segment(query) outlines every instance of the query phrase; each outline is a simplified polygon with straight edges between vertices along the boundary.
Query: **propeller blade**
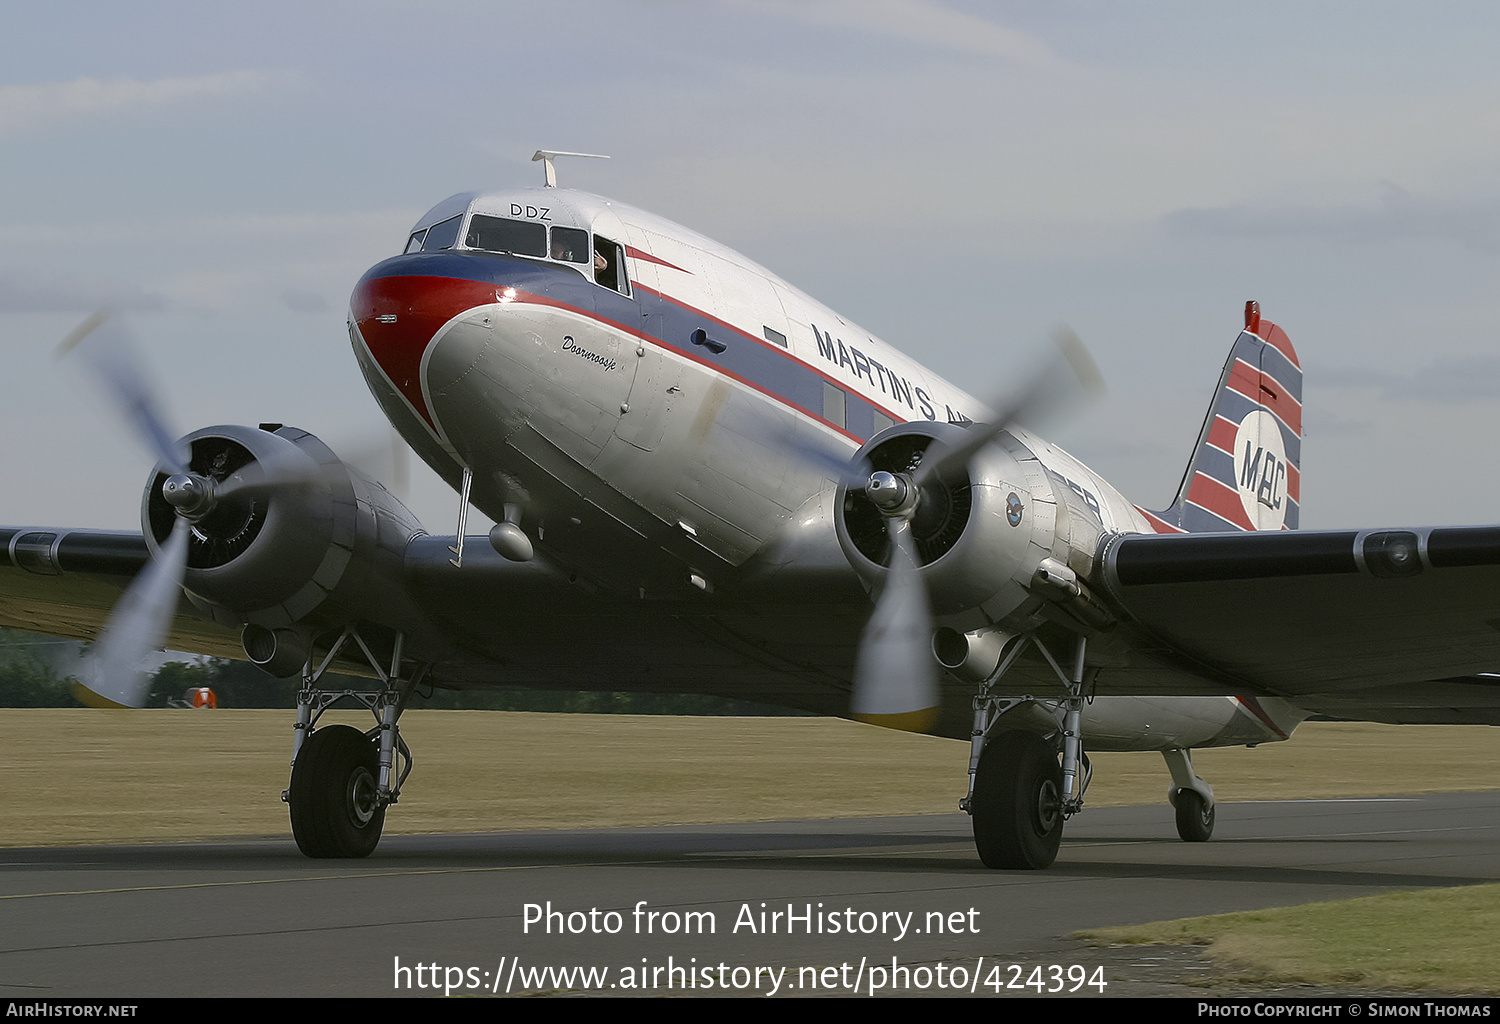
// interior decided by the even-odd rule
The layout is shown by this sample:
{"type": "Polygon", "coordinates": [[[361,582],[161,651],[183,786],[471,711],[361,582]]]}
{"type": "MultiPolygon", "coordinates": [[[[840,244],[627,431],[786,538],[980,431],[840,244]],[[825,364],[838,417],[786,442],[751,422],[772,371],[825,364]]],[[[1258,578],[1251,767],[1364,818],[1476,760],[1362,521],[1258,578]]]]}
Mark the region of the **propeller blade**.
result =
{"type": "Polygon", "coordinates": [[[186,520],[178,518],[162,553],[139,574],[113,610],[97,643],[84,661],[81,681],[74,684],[73,693],[82,703],[98,708],[137,708],[143,706],[148,695],[149,680],[140,664],[149,653],[160,649],[177,606],[179,592],[186,565],[190,527],[186,520]]]}
{"type": "Polygon", "coordinates": [[[410,494],[411,476],[411,449],[398,432],[393,427],[389,432],[392,466],[393,470],[390,489],[398,498],[404,499],[410,494]]]}
{"type": "Polygon", "coordinates": [[[270,464],[258,461],[247,464],[213,487],[215,502],[235,496],[253,496],[279,490],[310,486],[332,478],[337,471],[337,464],[324,466],[308,461],[279,460],[270,464]]]}
{"type": "Polygon", "coordinates": [[[1010,399],[994,404],[994,415],[988,423],[976,425],[967,431],[961,442],[939,448],[937,443],[930,447],[914,478],[918,486],[931,479],[943,477],[966,465],[973,455],[1015,423],[1029,421],[1040,414],[1055,412],[1079,399],[1096,397],[1103,393],[1103,379],[1096,364],[1079,337],[1068,328],[1059,328],[1052,337],[1056,349],[1026,380],[1025,384],[1012,392],[1010,399]]]}
{"type": "Polygon", "coordinates": [[[177,434],[168,428],[160,406],[140,369],[141,364],[129,331],[104,309],[90,316],[58,345],[59,358],[78,348],[110,399],[118,406],[164,468],[170,473],[183,473],[189,457],[176,440],[177,434]]]}
{"type": "Polygon", "coordinates": [[[801,463],[817,471],[829,479],[851,488],[862,488],[873,470],[867,460],[860,458],[852,460],[847,448],[838,447],[833,440],[819,435],[783,431],[778,439],[780,447],[801,463]]]}
{"type": "Polygon", "coordinates": [[[930,649],[932,626],[928,600],[913,554],[909,522],[891,518],[887,523],[893,547],[890,566],[883,589],[863,634],[856,662],[852,712],[855,718],[870,724],[926,733],[935,725],[939,703],[934,659],[930,649]]]}
{"type": "Polygon", "coordinates": [[[392,427],[381,432],[378,436],[369,434],[339,444],[329,443],[343,463],[353,467],[372,480],[380,482],[391,493],[402,500],[409,494],[411,477],[411,449],[399,433],[392,427]]]}

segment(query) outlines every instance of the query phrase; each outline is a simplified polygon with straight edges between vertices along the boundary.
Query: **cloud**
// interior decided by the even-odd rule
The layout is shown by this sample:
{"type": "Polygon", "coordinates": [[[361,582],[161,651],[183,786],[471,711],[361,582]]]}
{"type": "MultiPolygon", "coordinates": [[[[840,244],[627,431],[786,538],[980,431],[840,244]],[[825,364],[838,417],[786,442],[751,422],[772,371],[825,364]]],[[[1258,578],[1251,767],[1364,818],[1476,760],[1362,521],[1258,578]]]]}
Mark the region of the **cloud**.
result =
{"type": "Polygon", "coordinates": [[[1470,200],[1445,200],[1417,196],[1396,185],[1384,181],[1374,204],[1348,204],[1259,206],[1249,205],[1183,209],[1163,215],[1162,221],[1169,228],[1186,234],[1250,237],[1319,236],[1348,243],[1365,244],[1432,238],[1451,240],[1485,253],[1500,253],[1500,200],[1489,198],[1470,200]]]}
{"type": "Polygon", "coordinates": [[[71,210],[54,212],[56,220],[25,223],[0,222],[0,243],[23,247],[76,244],[85,237],[92,248],[123,243],[137,250],[146,236],[176,244],[192,244],[209,237],[218,243],[263,240],[305,246],[322,240],[331,245],[404,244],[408,226],[422,213],[421,206],[384,209],[231,214],[213,214],[195,217],[154,215],[144,218],[130,214],[107,219],[87,209],[83,227],[77,223],[78,214],[71,210]]]}
{"type": "Polygon", "coordinates": [[[281,296],[282,303],[292,311],[299,313],[317,314],[326,312],[332,307],[323,296],[304,289],[291,288],[284,291],[281,296]]]}
{"type": "Polygon", "coordinates": [[[118,220],[91,219],[82,225],[64,223],[0,224],[0,313],[88,312],[105,305],[125,310],[227,310],[270,301],[297,314],[324,315],[340,307],[352,282],[374,261],[399,251],[420,207],[366,210],[139,218],[134,211],[118,220]],[[85,240],[86,258],[78,256],[85,240]]]}
{"type": "Polygon", "coordinates": [[[1500,355],[1471,354],[1442,357],[1423,366],[1394,370],[1366,367],[1337,367],[1318,371],[1321,386],[1336,388],[1378,388],[1380,399],[1434,402],[1446,405],[1476,401],[1492,402],[1500,392],[1500,355]]]}
{"type": "Polygon", "coordinates": [[[167,303],[161,295],[146,292],[135,286],[112,281],[83,282],[65,275],[27,269],[0,268],[0,312],[89,312],[106,306],[124,310],[155,310],[163,308],[167,303]]]}
{"type": "Polygon", "coordinates": [[[63,82],[0,86],[0,138],[33,129],[46,127],[80,118],[158,108],[204,99],[216,99],[258,94],[286,85],[293,76],[286,72],[259,70],[243,70],[195,77],[164,78],[148,81],[126,78],[103,80],[85,77],[63,82]]]}
{"type": "Polygon", "coordinates": [[[351,239],[379,238],[389,245],[404,244],[408,226],[423,212],[420,207],[350,210],[216,215],[182,222],[185,230],[214,238],[274,239],[303,242],[316,239],[344,240],[351,239]]]}
{"type": "Polygon", "coordinates": [[[985,19],[919,0],[794,0],[794,2],[756,3],[750,9],[812,24],[853,29],[934,45],[947,49],[996,57],[1035,67],[1061,67],[1065,65],[1047,45],[1035,36],[1008,28],[985,19]]]}

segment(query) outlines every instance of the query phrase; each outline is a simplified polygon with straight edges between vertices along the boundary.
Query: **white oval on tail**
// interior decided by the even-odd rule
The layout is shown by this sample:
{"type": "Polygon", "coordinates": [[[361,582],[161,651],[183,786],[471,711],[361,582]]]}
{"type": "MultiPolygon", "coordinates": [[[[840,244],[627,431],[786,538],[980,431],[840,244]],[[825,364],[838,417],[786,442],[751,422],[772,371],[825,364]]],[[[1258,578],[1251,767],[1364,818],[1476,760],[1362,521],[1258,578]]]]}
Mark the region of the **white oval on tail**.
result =
{"type": "Polygon", "coordinates": [[[1234,453],[1235,482],[1244,510],[1256,530],[1282,529],[1286,518],[1288,466],[1280,427],[1274,416],[1262,408],[1249,413],[1240,424],[1236,435],[1234,453]]]}

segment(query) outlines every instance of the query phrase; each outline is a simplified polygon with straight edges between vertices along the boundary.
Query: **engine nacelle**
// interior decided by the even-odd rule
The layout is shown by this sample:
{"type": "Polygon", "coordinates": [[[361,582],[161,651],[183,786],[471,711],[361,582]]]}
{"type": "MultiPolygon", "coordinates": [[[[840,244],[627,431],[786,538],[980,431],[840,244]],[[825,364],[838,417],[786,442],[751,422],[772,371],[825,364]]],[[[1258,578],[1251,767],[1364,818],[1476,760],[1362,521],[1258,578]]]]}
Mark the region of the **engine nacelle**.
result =
{"type": "MultiPolygon", "coordinates": [[[[983,630],[995,626],[1018,632],[1034,624],[1044,605],[1072,606],[1075,615],[1089,604],[1087,589],[1079,577],[1088,572],[1101,534],[1098,514],[1086,515],[1082,499],[1052,475],[1028,445],[1009,432],[1003,432],[962,466],[942,478],[925,481],[911,521],[912,543],[933,611],[959,630],[983,630]]],[[[884,515],[861,489],[841,486],[836,499],[838,539],[852,566],[870,588],[877,585],[889,563],[890,547],[884,515]]],[[[859,453],[872,470],[909,475],[917,469],[929,445],[942,438],[945,445],[963,440],[965,426],[919,421],[891,427],[870,440],[859,453]]]]}
{"type": "MultiPolygon", "coordinates": [[[[258,429],[241,426],[212,426],[187,435],[181,444],[190,451],[189,473],[212,481],[221,492],[207,512],[188,514],[191,526],[183,587],[195,607],[221,624],[243,628],[247,654],[273,674],[290,674],[294,653],[318,633],[362,618],[389,623],[411,615],[401,578],[404,551],[412,538],[425,531],[391,493],[339,460],[316,436],[294,427],[268,426],[258,429]]],[[[154,557],[158,557],[180,513],[162,494],[169,475],[159,466],[142,499],[143,530],[154,557]]]]}

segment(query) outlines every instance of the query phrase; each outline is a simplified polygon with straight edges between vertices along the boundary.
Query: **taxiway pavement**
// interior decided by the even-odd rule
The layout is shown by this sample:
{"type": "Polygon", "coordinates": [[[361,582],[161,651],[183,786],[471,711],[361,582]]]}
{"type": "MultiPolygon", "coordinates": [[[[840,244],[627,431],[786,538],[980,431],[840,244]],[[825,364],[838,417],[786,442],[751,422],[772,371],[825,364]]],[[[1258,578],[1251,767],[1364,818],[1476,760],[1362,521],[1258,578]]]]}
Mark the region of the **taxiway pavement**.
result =
{"type": "Polygon", "coordinates": [[[1052,964],[1106,983],[1104,995],[1201,994],[1181,980],[1195,965],[1159,964],[1150,949],[1105,953],[1067,938],[1078,929],[1355,897],[1397,890],[1500,882],[1500,791],[1396,798],[1223,803],[1211,843],[1182,844],[1167,806],[1091,809],[1069,823],[1057,865],[1044,872],[994,872],[979,865],[963,814],[617,829],[387,837],[367,861],[318,861],[303,859],[289,837],[193,843],[0,850],[0,996],[14,998],[198,996],[375,996],[583,990],[622,994],[796,995],[865,993],[879,981],[904,994],[953,994],[960,978],[980,996],[1041,974],[1051,988],[1052,964]]]}

